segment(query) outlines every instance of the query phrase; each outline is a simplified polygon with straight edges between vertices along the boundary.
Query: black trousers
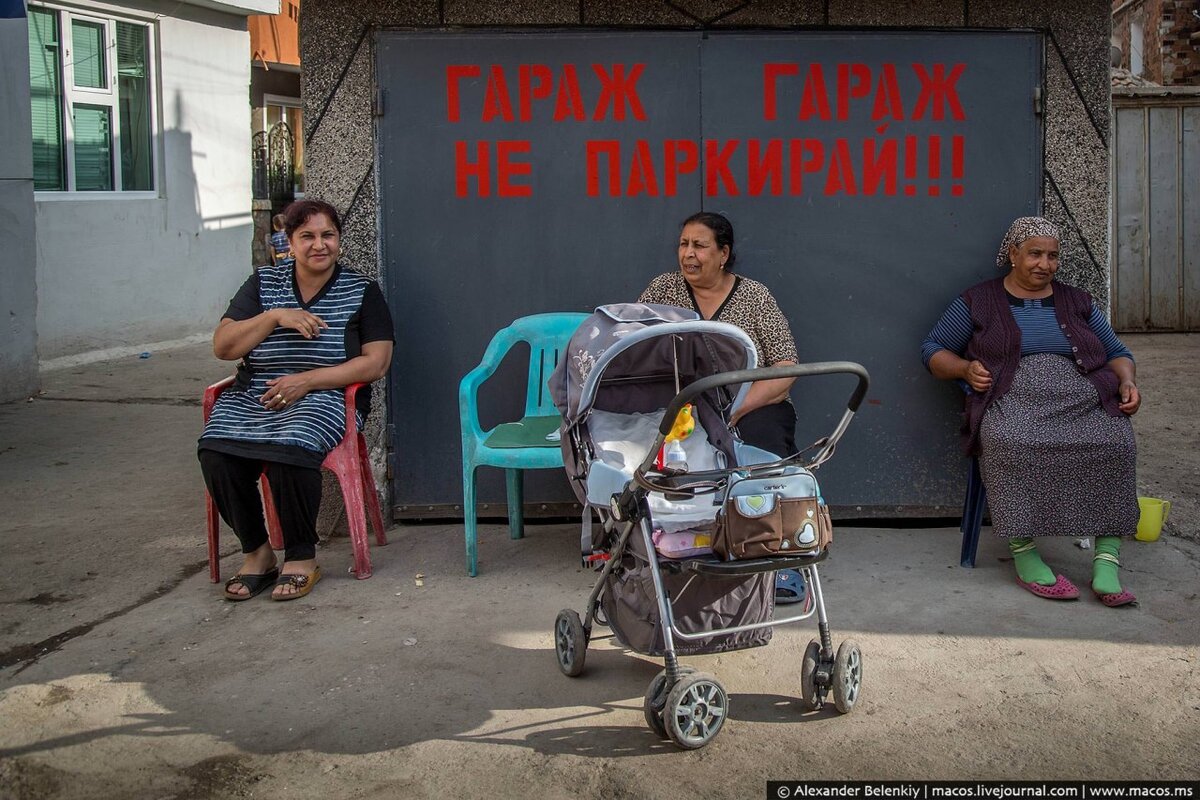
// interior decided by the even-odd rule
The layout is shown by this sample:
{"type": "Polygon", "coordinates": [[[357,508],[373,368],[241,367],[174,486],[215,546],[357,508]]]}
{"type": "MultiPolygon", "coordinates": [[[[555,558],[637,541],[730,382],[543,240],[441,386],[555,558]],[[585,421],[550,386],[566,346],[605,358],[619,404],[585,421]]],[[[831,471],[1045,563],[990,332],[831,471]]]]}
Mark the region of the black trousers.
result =
{"type": "Polygon", "coordinates": [[[744,415],[736,425],[741,440],[747,444],[767,451],[782,458],[796,453],[795,430],[797,420],[795,410],[791,403],[784,401],[759,408],[744,415]]]}
{"type": "Polygon", "coordinates": [[[206,485],[222,518],[240,540],[243,553],[252,553],[268,541],[263,508],[258,481],[265,467],[282,529],[286,561],[314,559],[318,538],[316,526],[321,499],[322,479],[319,469],[250,459],[201,448],[198,455],[206,485]]]}

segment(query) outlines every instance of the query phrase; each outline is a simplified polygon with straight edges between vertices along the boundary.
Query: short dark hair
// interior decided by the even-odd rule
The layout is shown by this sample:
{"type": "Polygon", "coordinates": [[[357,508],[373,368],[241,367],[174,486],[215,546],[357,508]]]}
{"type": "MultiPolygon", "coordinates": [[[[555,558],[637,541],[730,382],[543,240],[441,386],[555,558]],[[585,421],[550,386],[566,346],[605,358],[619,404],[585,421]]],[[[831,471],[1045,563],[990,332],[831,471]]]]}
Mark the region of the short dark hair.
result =
{"type": "Polygon", "coordinates": [[[736,255],[734,251],[734,233],[732,224],[725,216],[714,212],[698,212],[685,219],[681,225],[681,230],[689,224],[698,223],[704,225],[713,231],[716,243],[719,248],[729,246],[729,255],[723,267],[728,271],[732,271],[736,260],[736,255]]]}
{"type": "Polygon", "coordinates": [[[340,235],[342,231],[342,227],[340,217],[336,209],[330,204],[322,200],[306,199],[293,202],[286,207],[283,213],[285,220],[285,231],[289,238],[312,217],[321,214],[326,215],[340,235]]]}

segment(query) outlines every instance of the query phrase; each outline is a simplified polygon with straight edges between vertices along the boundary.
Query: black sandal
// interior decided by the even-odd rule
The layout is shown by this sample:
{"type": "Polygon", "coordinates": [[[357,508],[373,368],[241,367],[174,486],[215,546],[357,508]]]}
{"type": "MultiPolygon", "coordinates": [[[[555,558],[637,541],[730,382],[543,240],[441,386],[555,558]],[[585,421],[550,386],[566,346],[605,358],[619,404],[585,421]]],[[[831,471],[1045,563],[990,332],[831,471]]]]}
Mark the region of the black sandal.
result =
{"type": "Polygon", "coordinates": [[[279,569],[275,567],[262,574],[239,574],[227,580],[225,584],[225,599],[234,602],[247,600],[255,596],[274,584],[279,576],[279,569]],[[230,588],[237,583],[247,589],[247,594],[234,593],[230,592],[230,588]]]}

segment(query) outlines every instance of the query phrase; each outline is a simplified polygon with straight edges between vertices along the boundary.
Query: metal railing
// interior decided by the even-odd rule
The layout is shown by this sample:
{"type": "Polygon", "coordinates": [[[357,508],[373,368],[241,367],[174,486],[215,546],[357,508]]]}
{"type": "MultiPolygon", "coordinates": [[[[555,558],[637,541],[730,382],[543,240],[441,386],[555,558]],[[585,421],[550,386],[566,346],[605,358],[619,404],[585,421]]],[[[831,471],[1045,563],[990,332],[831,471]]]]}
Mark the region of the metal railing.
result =
{"type": "Polygon", "coordinates": [[[270,200],[274,209],[281,209],[295,198],[294,136],[287,122],[280,121],[271,126],[270,130],[257,132],[252,138],[253,198],[270,200]]]}

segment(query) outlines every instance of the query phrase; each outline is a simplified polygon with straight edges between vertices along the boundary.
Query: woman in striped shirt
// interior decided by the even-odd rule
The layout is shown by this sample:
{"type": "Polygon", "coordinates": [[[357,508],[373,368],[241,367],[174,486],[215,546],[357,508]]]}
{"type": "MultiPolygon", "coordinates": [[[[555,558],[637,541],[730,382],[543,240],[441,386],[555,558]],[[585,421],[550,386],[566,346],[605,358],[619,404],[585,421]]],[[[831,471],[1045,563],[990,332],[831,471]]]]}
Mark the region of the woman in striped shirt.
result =
{"type": "Polygon", "coordinates": [[[932,375],[968,386],[963,443],[967,453],[978,454],[995,533],[1009,542],[1020,586],[1040,597],[1057,600],[1078,598],[1078,587],[1041,561],[1033,536],[1096,536],[1091,589],[1104,605],[1131,605],[1137,598],[1119,585],[1118,556],[1121,537],[1133,534],[1138,520],[1135,471],[1136,449],[1130,417],[1141,405],[1133,359],[1087,292],[1053,281],[1059,263],[1061,235],[1056,225],[1038,216],[1016,219],[1001,245],[996,264],[1008,274],[976,285],[954,300],[925,340],[921,355],[932,375]]]}
{"type": "MultiPolygon", "coordinates": [[[[222,517],[239,538],[245,558],[241,570],[224,585],[227,600],[246,600],[274,584],[273,599],[290,600],[306,595],[321,576],[315,559],[316,523],[321,497],[320,464],[345,435],[344,386],[358,382],[370,383],[384,376],[390,364],[394,338],[392,319],[377,283],[339,263],[341,223],[336,209],[320,200],[303,200],[287,207],[285,228],[295,256],[295,263],[261,268],[238,290],[214,333],[214,354],[222,360],[240,360],[237,384],[219,397],[197,447],[206,484],[222,517]],[[285,559],[281,570],[268,541],[256,482],[265,467],[276,504],[285,544],[285,559]]],[[[357,394],[359,428],[370,408],[369,385],[357,394]]]]}

